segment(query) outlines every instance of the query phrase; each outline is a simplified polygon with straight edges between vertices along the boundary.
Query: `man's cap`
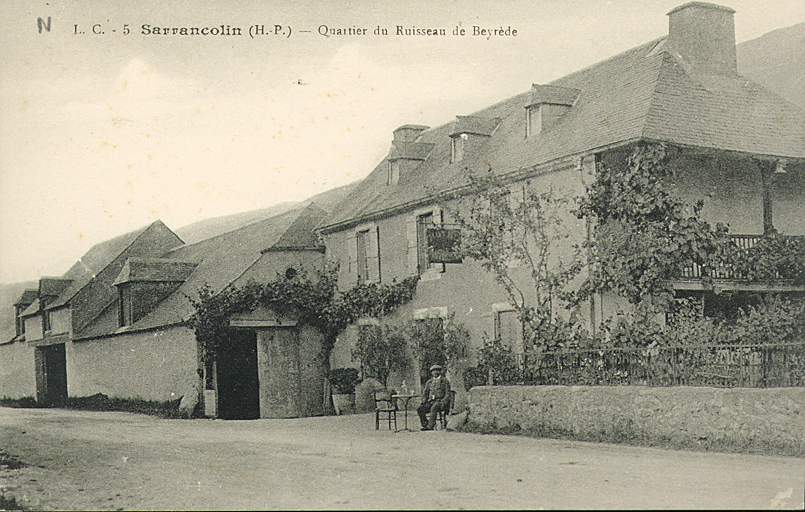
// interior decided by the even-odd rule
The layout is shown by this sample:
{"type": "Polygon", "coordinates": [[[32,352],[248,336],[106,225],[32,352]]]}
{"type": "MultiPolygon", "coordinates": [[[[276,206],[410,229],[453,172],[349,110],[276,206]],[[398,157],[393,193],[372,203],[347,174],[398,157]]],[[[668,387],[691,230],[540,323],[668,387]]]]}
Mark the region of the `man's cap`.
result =
{"type": "Polygon", "coordinates": [[[437,364],[435,364],[430,367],[430,371],[437,370],[442,370],[442,366],[437,364]]]}

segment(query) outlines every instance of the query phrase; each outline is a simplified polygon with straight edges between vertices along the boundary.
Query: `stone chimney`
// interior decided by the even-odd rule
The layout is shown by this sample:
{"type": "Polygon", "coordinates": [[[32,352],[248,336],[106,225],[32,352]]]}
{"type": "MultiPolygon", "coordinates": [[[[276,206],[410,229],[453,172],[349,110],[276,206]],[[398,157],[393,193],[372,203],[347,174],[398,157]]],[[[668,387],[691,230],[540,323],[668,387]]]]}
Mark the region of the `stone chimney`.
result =
{"type": "Polygon", "coordinates": [[[396,185],[402,177],[409,173],[427,159],[434,146],[432,143],[416,142],[420,134],[429,127],[421,125],[403,125],[393,131],[393,137],[391,150],[387,158],[387,185],[396,185]]]}
{"type": "Polygon", "coordinates": [[[720,75],[733,75],[737,74],[734,20],[734,9],[710,3],[694,1],[679,6],[668,12],[669,24],[668,44],[672,52],[679,57],[696,72],[720,75]]]}

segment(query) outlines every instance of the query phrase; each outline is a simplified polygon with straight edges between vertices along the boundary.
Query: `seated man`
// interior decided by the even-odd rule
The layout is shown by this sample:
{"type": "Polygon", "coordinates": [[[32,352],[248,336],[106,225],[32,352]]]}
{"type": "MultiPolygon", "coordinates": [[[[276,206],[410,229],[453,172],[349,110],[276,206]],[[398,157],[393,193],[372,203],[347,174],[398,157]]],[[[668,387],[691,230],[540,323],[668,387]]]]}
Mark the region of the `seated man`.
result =
{"type": "Polygon", "coordinates": [[[447,378],[441,375],[442,368],[439,364],[435,364],[430,367],[431,377],[427,382],[423,391],[423,401],[417,411],[419,415],[423,431],[428,430],[433,430],[435,426],[436,416],[439,411],[446,411],[449,409],[450,393],[450,384],[447,378]]]}

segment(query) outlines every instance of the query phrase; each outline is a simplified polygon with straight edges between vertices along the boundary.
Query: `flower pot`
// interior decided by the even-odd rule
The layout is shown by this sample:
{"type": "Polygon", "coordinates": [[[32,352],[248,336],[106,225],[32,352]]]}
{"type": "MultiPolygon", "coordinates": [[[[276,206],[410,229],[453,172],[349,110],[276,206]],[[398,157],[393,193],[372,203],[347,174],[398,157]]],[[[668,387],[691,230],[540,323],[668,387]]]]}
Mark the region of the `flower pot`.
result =
{"type": "Polygon", "coordinates": [[[333,399],[333,403],[336,415],[340,415],[353,412],[354,400],[354,394],[337,394],[335,393],[332,395],[333,399]]]}

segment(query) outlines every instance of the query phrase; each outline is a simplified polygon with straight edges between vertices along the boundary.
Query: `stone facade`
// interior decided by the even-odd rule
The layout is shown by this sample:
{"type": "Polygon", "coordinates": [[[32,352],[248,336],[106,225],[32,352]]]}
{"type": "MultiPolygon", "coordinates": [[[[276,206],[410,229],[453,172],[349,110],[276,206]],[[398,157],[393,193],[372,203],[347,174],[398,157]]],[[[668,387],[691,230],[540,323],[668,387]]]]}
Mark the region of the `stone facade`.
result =
{"type": "Polygon", "coordinates": [[[292,326],[262,329],[257,330],[257,353],[260,401],[260,416],[264,418],[286,418],[321,415],[324,411],[324,384],[325,374],[320,355],[322,346],[322,336],[313,328],[292,326]]]}
{"type": "Polygon", "coordinates": [[[67,371],[69,396],[86,396],[99,393],[118,398],[136,398],[159,401],[176,400],[198,380],[196,342],[194,332],[188,328],[176,326],[157,330],[132,333],[83,341],[75,341],[67,344],[67,371]]]}
{"type": "Polygon", "coordinates": [[[597,441],[623,442],[714,450],[805,455],[805,388],[750,389],[746,388],[662,387],[608,386],[591,387],[577,386],[484,386],[471,389],[467,429],[488,432],[523,432],[541,436],[597,441]]]}

